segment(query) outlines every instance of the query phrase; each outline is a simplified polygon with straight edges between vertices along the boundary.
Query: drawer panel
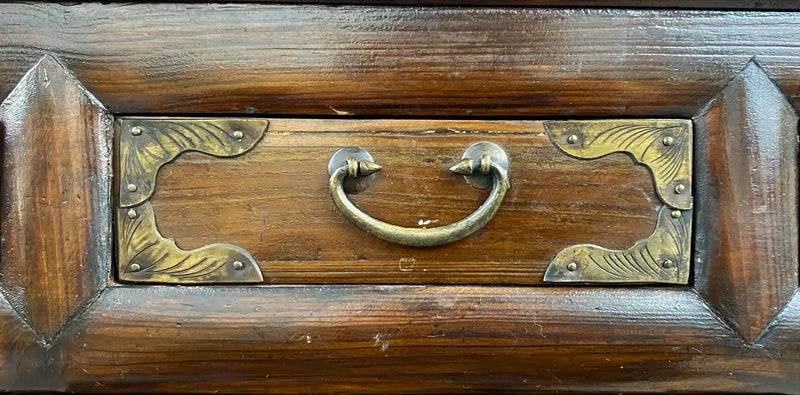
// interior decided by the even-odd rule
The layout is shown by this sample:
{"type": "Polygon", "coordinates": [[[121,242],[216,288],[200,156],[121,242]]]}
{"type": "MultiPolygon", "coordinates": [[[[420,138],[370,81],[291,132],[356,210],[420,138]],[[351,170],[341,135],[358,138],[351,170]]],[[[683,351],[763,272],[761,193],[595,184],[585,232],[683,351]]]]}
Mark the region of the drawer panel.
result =
{"type": "MultiPolygon", "coordinates": [[[[554,144],[553,131],[564,132],[557,126],[549,133],[542,121],[374,120],[284,119],[269,119],[265,136],[243,155],[224,159],[197,152],[186,152],[160,170],[150,203],[159,233],[173,239],[181,250],[192,250],[216,243],[229,243],[249,251],[267,283],[436,283],[539,284],[555,255],[574,245],[591,244],[623,251],[653,233],[659,212],[665,205],[655,191],[654,179],[647,167],[638,164],[629,153],[615,153],[592,160],[571,157],[554,144]],[[403,246],[371,236],[347,221],[333,203],[329,186],[328,161],[342,147],[357,146],[366,149],[383,169],[349,198],[363,211],[383,222],[410,228],[431,228],[457,222],[478,208],[490,192],[469,186],[462,176],[447,169],[458,162],[466,147],[483,140],[499,144],[510,156],[509,178],[511,187],[496,214],[486,226],[462,240],[442,246],[423,248],[403,246]]],[[[614,138],[619,151],[640,140],[658,150],[664,132],[649,127],[648,121],[598,121],[601,128],[641,128],[614,138]]],[[[174,132],[169,118],[163,118],[163,125],[146,118],[120,118],[118,132],[123,135],[138,127],[136,141],[174,132]]],[[[658,257],[644,259],[638,251],[633,258],[611,258],[611,270],[627,265],[648,275],[663,270],[638,267],[661,262],[658,257]],[[642,262],[618,262],[613,259],[630,259],[642,262]]],[[[145,258],[130,280],[165,281],[165,278],[137,277],[145,272],[171,268],[165,263],[152,268],[145,258]]],[[[121,257],[120,270],[124,279],[134,261],[121,257]]],[[[121,186],[121,204],[144,191],[132,192],[121,186]]],[[[681,133],[691,132],[690,122],[674,121],[681,133]]],[[[181,265],[178,275],[198,272],[181,265]]],[[[123,172],[122,183],[135,182],[123,172]]],[[[142,144],[136,148],[145,152],[152,148],[142,144]]],[[[688,263],[683,262],[677,270],[686,270],[688,263]]],[[[659,280],[645,277],[642,283],[659,280]]],[[[182,139],[180,134],[164,140],[182,139]]],[[[552,125],[569,125],[555,120],[552,125]]]]}

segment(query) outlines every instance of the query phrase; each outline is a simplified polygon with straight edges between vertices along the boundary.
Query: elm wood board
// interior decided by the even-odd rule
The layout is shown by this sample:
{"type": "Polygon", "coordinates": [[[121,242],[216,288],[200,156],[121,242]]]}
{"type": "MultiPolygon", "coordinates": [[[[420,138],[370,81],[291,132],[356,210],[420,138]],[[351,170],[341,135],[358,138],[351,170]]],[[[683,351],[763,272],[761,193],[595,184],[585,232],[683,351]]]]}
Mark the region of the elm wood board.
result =
{"type": "Polygon", "coordinates": [[[775,12],[530,8],[460,8],[229,4],[85,4],[69,5],[51,4],[3,4],[0,22],[0,96],[7,94],[28,68],[46,52],[58,56],[112,113],[199,113],[443,117],[521,117],[540,120],[557,117],[691,117],[755,56],[795,106],[799,101],[800,14],[775,12]]]}
{"type": "Polygon", "coordinates": [[[266,281],[276,283],[434,283],[539,284],[549,262],[560,250],[575,244],[593,243],[609,248],[625,249],[652,233],[661,202],[655,195],[653,179],[646,167],[635,164],[630,156],[621,153],[590,161],[572,158],[559,151],[546,135],[541,122],[524,121],[338,120],[271,119],[267,134],[251,151],[235,158],[218,158],[198,153],[187,153],[160,170],[152,202],[159,231],[185,250],[220,242],[235,244],[249,251],[262,267],[266,281]],[[333,205],[328,185],[327,163],[336,150],[352,145],[366,148],[383,168],[370,187],[360,193],[348,195],[362,210],[385,222],[407,227],[433,227],[455,222],[472,213],[485,199],[489,192],[468,186],[461,176],[447,171],[471,143],[490,140],[507,149],[511,162],[509,176],[512,186],[497,214],[486,227],[460,242],[435,248],[414,248],[392,244],[368,235],[346,221],[333,205]]]}
{"type": "Polygon", "coordinates": [[[658,288],[612,289],[517,287],[407,286],[272,286],[197,288],[199,287],[110,287],[81,319],[70,328],[51,352],[57,362],[59,389],[80,392],[126,392],[171,393],[192,392],[249,393],[452,393],[585,391],[644,392],[669,391],[728,391],[797,393],[800,388],[797,297],[792,308],[780,316],[760,347],[748,347],[691,290],[658,288]]]}

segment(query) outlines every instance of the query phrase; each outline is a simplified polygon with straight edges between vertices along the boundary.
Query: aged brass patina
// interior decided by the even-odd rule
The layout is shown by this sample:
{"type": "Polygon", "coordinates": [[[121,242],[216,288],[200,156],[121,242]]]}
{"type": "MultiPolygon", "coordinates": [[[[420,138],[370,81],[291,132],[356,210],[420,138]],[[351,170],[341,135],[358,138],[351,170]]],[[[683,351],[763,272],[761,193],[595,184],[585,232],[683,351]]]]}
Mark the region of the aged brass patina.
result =
{"type": "Polygon", "coordinates": [[[158,170],[183,152],[194,151],[221,157],[227,157],[239,155],[249,150],[259,142],[266,132],[268,121],[260,119],[221,118],[215,119],[191,119],[130,117],[119,119],[118,128],[120,163],[119,206],[117,210],[117,258],[118,277],[121,281],[182,284],[241,283],[256,283],[264,281],[260,269],[253,257],[246,251],[238,246],[227,244],[213,244],[190,251],[184,251],[177,247],[172,239],[165,239],[157,229],[152,209],[148,200],[155,191],[158,170]]]}
{"type": "Polygon", "coordinates": [[[212,244],[188,252],[177,247],[172,239],[165,239],[156,228],[153,211],[149,201],[132,208],[121,208],[117,210],[118,232],[118,257],[120,264],[118,268],[120,280],[136,282],[194,284],[223,283],[257,283],[263,281],[262,273],[254,258],[245,250],[237,246],[229,244],[212,244]]]}
{"type": "Polygon", "coordinates": [[[617,152],[627,153],[639,163],[647,167],[653,176],[657,194],[664,203],[676,209],[687,210],[692,208],[691,183],[691,155],[692,135],[691,122],[682,120],[594,120],[590,121],[545,121],[544,126],[553,144],[568,155],[580,159],[595,159],[617,152]]]}
{"type": "Polygon", "coordinates": [[[510,186],[508,178],[508,157],[502,149],[494,143],[478,142],[469,147],[459,163],[450,168],[452,172],[464,175],[470,185],[481,187],[485,185],[487,178],[491,180],[492,189],[488,198],[478,209],[463,219],[455,223],[435,228],[410,228],[389,224],[373,218],[359,209],[347,198],[344,185],[346,177],[354,178],[368,176],[380,170],[380,166],[376,165],[369,154],[362,149],[354,147],[345,148],[336,153],[329,162],[330,188],[334,204],[348,220],[366,232],[381,239],[394,243],[416,247],[431,247],[450,243],[463,239],[486,225],[498,210],[507,191],[510,186]]]}
{"type": "Polygon", "coordinates": [[[647,167],[652,174],[657,194],[665,205],[660,209],[656,227],[651,236],[635,243],[633,247],[624,251],[612,250],[589,244],[571,246],[559,252],[549,265],[544,276],[545,282],[626,283],[667,283],[684,284],[688,282],[690,263],[690,237],[692,230],[692,200],[691,191],[692,169],[692,135],[691,122],[682,120],[607,120],[603,121],[549,121],[544,123],[546,131],[554,145],[570,156],[581,159],[594,159],[618,152],[626,153],[639,163],[647,167]]]}
{"type": "Polygon", "coordinates": [[[684,284],[688,282],[690,268],[691,226],[691,212],[676,216],[674,211],[665,205],[660,209],[656,227],[652,235],[645,239],[636,242],[634,246],[626,250],[612,250],[589,244],[572,246],[560,251],[550,263],[544,275],[544,281],[551,282],[631,283],[671,283],[684,284]]]}
{"type": "Polygon", "coordinates": [[[196,151],[215,156],[226,157],[239,155],[251,149],[263,137],[268,125],[268,120],[232,118],[209,119],[151,118],[122,118],[119,125],[119,147],[121,178],[119,199],[121,207],[130,207],[146,201],[154,192],[157,174],[160,167],[187,151],[196,151]]]}

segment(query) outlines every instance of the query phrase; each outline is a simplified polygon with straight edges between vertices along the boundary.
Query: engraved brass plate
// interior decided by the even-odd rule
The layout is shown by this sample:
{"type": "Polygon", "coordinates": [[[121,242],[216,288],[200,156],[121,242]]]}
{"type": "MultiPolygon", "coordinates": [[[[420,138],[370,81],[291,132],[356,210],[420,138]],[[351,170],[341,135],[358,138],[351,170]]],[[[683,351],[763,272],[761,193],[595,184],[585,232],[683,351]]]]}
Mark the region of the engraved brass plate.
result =
{"type": "Polygon", "coordinates": [[[231,157],[245,153],[257,144],[266,132],[268,121],[259,119],[220,118],[213,119],[139,118],[122,118],[118,125],[120,164],[119,207],[117,211],[117,266],[119,279],[123,281],[187,284],[236,283],[257,283],[263,281],[262,273],[254,258],[242,248],[229,244],[214,244],[190,251],[180,250],[172,239],[166,239],[158,232],[153,212],[148,200],[155,191],[158,170],[184,152],[195,151],[220,157],[231,157]]]}
{"type": "Polygon", "coordinates": [[[242,248],[228,244],[214,244],[190,251],[185,251],[178,248],[173,240],[163,238],[156,227],[152,208],[148,201],[136,207],[118,209],[117,219],[119,226],[119,259],[121,263],[119,270],[121,279],[129,281],[171,283],[243,283],[264,281],[259,266],[250,254],[242,248]]]}
{"type": "Polygon", "coordinates": [[[626,250],[612,250],[589,244],[572,246],[559,252],[549,265],[544,275],[544,282],[591,282],[608,283],[631,282],[670,283],[684,284],[688,282],[690,265],[689,265],[691,241],[691,211],[683,212],[663,206],[659,212],[656,228],[650,237],[636,242],[634,246],[626,250]]]}
{"type": "Polygon", "coordinates": [[[614,153],[625,153],[649,169],[653,177],[655,189],[664,206],[660,209],[656,228],[649,238],[638,241],[628,250],[610,250],[597,245],[586,244],[569,247],[559,252],[549,265],[544,276],[544,282],[627,283],[667,283],[688,284],[690,265],[690,244],[692,228],[691,164],[692,130],[690,121],[676,120],[606,120],[602,121],[545,121],[545,128],[554,145],[568,155],[580,159],[595,159],[614,153]]]}
{"type": "Polygon", "coordinates": [[[624,152],[649,169],[653,176],[657,193],[663,202],[671,207],[687,211],[692,206],[691,187],[691,148],[692,142],[691,125],[690,121],[672,120],[605,120],[603,121],[555,121],[545,122],[545,127],[553,143],[566,154],[581,159],[595,159],[617,152],[624,152]]]}

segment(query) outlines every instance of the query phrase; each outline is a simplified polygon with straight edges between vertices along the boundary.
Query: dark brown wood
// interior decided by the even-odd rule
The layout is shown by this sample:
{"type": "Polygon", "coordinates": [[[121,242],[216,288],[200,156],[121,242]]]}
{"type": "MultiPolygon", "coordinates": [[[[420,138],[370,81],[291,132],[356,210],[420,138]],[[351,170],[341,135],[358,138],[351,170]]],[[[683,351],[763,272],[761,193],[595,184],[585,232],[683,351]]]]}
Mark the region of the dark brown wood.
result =
{"type": "MultiPolygon", "coordinates": [[[[275,393],[333,392],[452,393],[587,391],[643,392],[687,390],[799,392],[797,345],[778,349],[750,348],[708,308],[694,291],[671,289],[604,289],[408,286],[327,286],[307,287],[273,286],[238,288],[113,288],[106,291],[82,321],[62,337],[59,354],[65,389],[72,391],[190,392],[275,393]]],[[[797,331],[787,331],[780,321],[777,327],[790,343],[799,340],[797,331]]]]}
{"type": "Polygon", "coordinates": [[[754,55],[795,105],[800,102],[798,71],[800,14],[653,10],[392,7],[189,4],[88,4],[74,5],[5,4],[0,19],[0,96],[5,95],[44,51],[58,55],[112,113],[195,113],[468,117],[508,116],[541,119],[556,117],[690,117],[721,90],[754,55]]]}
{"type": "MultiPolygon", "coordinates": [[[[704,153],[696,158],[705,179],[720,182],[693,191],[700,198],[697,215],[699,260],[693,287],[560,287],[321,284],[203,287],[111,285],[98,293],[86,309],[74,307],[51,339],[57,318],[32,325],[16,295],[58,295],[62,286],[43,287],[37,258],[19,283],[26,288],[0,295],[0,391],[150,392],[155,393],[496,393],[708,391],[800,393],[800,298],[788,294],[796,285],[796,191],[786,191],[793,170],[773,161],[791,158],[790,147],[778,145],[793,134],[778,118],[789,113],[773,88],[777,87],[795,106],[800,98],[800,13],[530,8],[339,7],[233,4],[6,4],[0,5],[0,95],[6,96],[46,52],[57,56],[115,113],[258,114],[399,117],[509,117],[525,119],[612,117],[691,117],[730,83],[754,56],[763,68],[756,85],[735,91],[730,111],[756,106],[752,117],[706,112],[707,132],[697,146],[723,154],[733,168],[704,153]],[[758,242],[744,238],[743,260],[725,239],[751,234],[758,242]],[[758,216],[757,203],[774,189],[775,200],[758,216]],[[734,192],[732,196],[704,195],[709,191],[734,192]],[[749,148],[758,153],[757,160],[745,156],[749,148]],[[731,301],[737,310],[726,310],[723,301],[731,301]],[[710,202],[723,211],[708,212],[710,202]],[[763,295],[748,293],[750,284],[763,295]]],[[[79,90],[70,84],[62,100],[27,102],[67,125],[25,129],[25,134],[46,142],[47,150],[23,139],[15,140],[35,153],[55,154],[64,164],[5,159],[3,177],[3,228],[9,219],[28,218],[21,229],[31,229],[42,221],[28,212],[49,214],[36,199],[28,204],[6,187],[15,179],[24,185],[62,187],[54,176],[81,169],[91,196],[102,196],[108,163],[92,156],[108,144],[97,131],[98,105],[74,107],[79,90]],[[96,158],[89,169],[78,165],[87,158],[96,158]],[[72,127],[83,119],[82,133],[72,127]],[[54,110],[67,104],[67,114],[54,110]]],[[[64,241],[88,234],[40,226],[29,241],[40,248],[25,252],[35,258],[54,246],[77,249],[87,246],[64,241]]],[[[64,214],[87,213],[78,229],[101,229],[94,241],[107,236],[108,200],[100,199],[93,206],[69,205],[64,214]]],[[[110,262],[99,253],[81,270],[63,254],[48,262],[72,281],[108,270],[110,262]]],[[[330,154],[314,157],[308,151],[289,164],[311,179],[330,154]]],[[[403,214],[385,211],[389,199],[371,201],[367,192],[356,197],[372,213],[402,220],[403,214]]],[[[160,182],[188,168],[207,160],[195,154],[164,170],[160,182]]],[[[304,152],[289,146],[300,137],[287,132],[272,142],[285,152],[304,152]]],[[[9,247],[25,243],[7,240],[0,273],[20,265],[7,258],[9,247]]],[[[612,156],[593,163],[641,172],[612,156]]],[[[342,142],[349,136],[309,132],[303,140],[320,142],[321,136],[342,142]]],[[[213,216],[212,205],[199,204],[183,214],[213,216]]],[[[160,216],[167,217],[168,189],[158,192],[160,216]]],[[[270,177],[287,186],[291,176],[266,168],[270,177]]],[[[395,140],[434,141],[436,136],[397,135],[395,140]]],[[[407,185],[378,184],[374,188],[408,193],[407,185]]],[[[202,189],[239,206],[235,195],[202,189]]],[[[32,197],[61,199],[45,187],[32,197]]],[[[390,162],[381,178],[401,176],[390,162]]],[[[208,160],[208,174],[227,171],[208,160]]],[[[364,133],[350,136],[370,142],[380,138],[364,133]]],[[[649,180],[631,172],[630,185],[649,180]]],[[[481,192],[467,190],[472,203],[481,199],[481,192]]],[[[3,133],[22,129],[3,121],[3,133]]],[[[436,156],[437,166],[452,156],[450,152],[436,156]]],[[[463,189],[453,178],[443,188],[463,189]]],[[[193,175],[204,186],[206,171],[193,175]]],[[[270,120],[311,124],[315,120],[270,120]]],[[[174,217],[170,233],[181,232],[174,217]]],[[[32,109],[12,100],[27,115],[32,109]]],[[[441,150],[458,151],[448,141],[441,150]]],[[[387,149],[380,157],[399,158],[387,149]]],[[[253,178],[248,186],[268,185],[253,178]]],[[[223,163],[244,163],[244,157],[223,163]]]]}
{"type": "Polygon", "coordinates": [[[110,216],[108,211],[110,180],[110,116],[54,58],[46,56],[32,68],[0,106],[0,121],[3,133],[2,209],[1,215],[3,248],[0,269],[0,289],[17,311],[44,341],[50,341],[69,318],[89,302],[107,283],[111,256],[110,216]]]}
{"type": "Polygon", "coordinates": [[[0,293],[0,391],[7,391],[13,388],[41,388],[46,385],[47,378],[43,373],[46,369],[47,362],[46,350],[36,343],[37,339],[33,332],[16,313],[13,308],[0,293]],[[41,382],[42,386],[34,385],[35,380],[41,382]]]}
{"type": "Polygon", "coordinates": [[[540,283],[546,266],[560,250],[575,244],[591,243],[624,250],[652,233],[661,201],[655,196],[652,175],[623,153],[592,161],[574,159],[562,153],[551,143],[540,122],[428,121],[421,120],[385,121],[271,119],[267,135],[254,149],[235,159],[223,159],[201,154],[185,154],[160,171],[153,205],[159,230],[186,250],[218,242],[232,243],[248,250],[260,264],[267,282],[428,283],[540,283]],[[381,220],[404,227],[433,227],[456,222],[478,208],[489,192],[469,187],[462,178],[447,171],[471,143],[491,140],[508,150],[512,164],[509,175],[512,186],[500,210],[486,227],[463,241],[435,248],[412,248],[384,242],[349,224],[333,205],[328,185],[327,161],[338,149],[349,146],[363,146],[384,167],[370,187],[350,198],[362,209],[381,220]]]}
{"type": "Polygon", "coordinates": [[[798,221],[797,136],[798,116],[782,94],[758,65],[752,62],[696,117],[697,137],[697,216],[699,223],[696,241],[695,286],[716,310],[747,340],[753,342],[789,301],[798,285],[798,221]]]}

